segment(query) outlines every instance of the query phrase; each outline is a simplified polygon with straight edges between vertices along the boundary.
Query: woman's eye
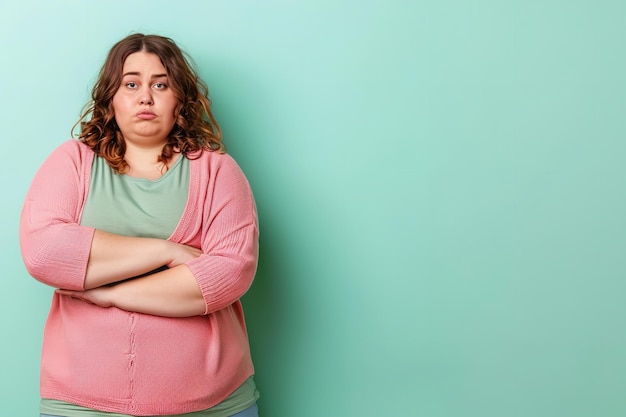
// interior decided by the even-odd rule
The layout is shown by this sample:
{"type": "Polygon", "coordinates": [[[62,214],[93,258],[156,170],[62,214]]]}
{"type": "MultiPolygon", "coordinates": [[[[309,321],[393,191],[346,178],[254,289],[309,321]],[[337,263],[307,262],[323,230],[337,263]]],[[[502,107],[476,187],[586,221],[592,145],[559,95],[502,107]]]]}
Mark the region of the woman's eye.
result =
{"type": "Polygon", "coordinates": [[[129,88],[133,89],[137,87],[136,83],[134,82],[128,82],[127,81],[126,86],[129,88]]]}
{"type": "Polygon", "coordinates": [[[155,83],[154,86],[156,89],[165,89],[167,87],[166,84],[162,83],[158,82],[160,83],[155,83]]]}

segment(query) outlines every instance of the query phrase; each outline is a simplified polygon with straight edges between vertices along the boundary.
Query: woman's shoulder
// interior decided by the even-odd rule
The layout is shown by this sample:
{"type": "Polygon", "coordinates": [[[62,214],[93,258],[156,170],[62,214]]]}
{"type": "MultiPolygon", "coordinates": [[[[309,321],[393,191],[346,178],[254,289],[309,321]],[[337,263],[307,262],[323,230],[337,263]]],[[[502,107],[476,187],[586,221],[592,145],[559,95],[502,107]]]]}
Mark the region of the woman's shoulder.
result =
{"type": "Polygon", "coordinates": [[[76,171],[83,172],[90,168],[95,154],[86,144],[74,139],[70,139],[63,142],[52,151],[46,159],[45,166],[55,169],[65,169],[69,168],[76,171]]]}
{"type": "Polygon", "coordinates": [[[93,151],[86,144],[78,140],[74,139],[68,139],[60,144],[53,152],[53,153],[69,155],[70,156],[93,156],[93,151]]]}
{"type": "Polygon", "coordinates": [[[239,165],[231,155],[225,152],[205,150],[204,151],[191,154],[187,157],[193,162],[194,160],[197,165],[209,167],[210,171],[226,169],[231,169],[240,170],[239,165]]]}
{"type": "Polygon", "coordinates": [[[190,155],[189,158],[193,178],[198,178],[201,183],[205,183],[211,186],[223,185],[236,189],[235,184],[243,184],[247,190],[249,187],[247,177],[239,165],[233,157],[227,153],[221,153],[217,151],[205,151],[198,155],[190,155]],[[212,182],[210,178],[214,179],[212,182]]]}

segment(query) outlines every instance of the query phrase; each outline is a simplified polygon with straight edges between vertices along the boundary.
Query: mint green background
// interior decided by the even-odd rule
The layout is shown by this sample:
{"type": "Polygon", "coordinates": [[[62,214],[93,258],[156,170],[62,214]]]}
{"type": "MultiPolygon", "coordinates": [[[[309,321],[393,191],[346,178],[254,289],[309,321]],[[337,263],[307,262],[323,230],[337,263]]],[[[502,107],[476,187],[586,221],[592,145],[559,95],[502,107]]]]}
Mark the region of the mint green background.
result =
{"type": "Polygon", "coordinates": [[[226,142],[254,187],[262,223],[261,258],[257,281],[244,299],[261,394],[262,417],[377,416],[478,417],[624,416],[626,412],[625,193],[626,2],[614,0],[411,1],[146,1],[115,1],[11,1],[0,5],[2,57],[0,68],[0,122],[4,152],[0,167],[5,189],[0,227],[4,285],[0,295],[0,401],[3,416],[35,416],[37,411],[39,349],[51,290],[28,277],[21,262],[17,240],[18,215],[27,186],[43,158],[68,136],[109,47],[134,30],[171,36],[194,57],[209,87],[226,142]]]}

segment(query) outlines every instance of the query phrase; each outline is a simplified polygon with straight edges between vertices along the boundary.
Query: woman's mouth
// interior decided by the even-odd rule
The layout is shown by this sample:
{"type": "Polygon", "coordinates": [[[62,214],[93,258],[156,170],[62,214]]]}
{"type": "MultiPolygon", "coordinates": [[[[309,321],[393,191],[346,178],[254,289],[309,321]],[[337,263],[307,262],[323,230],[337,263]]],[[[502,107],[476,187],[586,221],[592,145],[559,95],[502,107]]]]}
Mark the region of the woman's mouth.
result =
{"type": "Polygon", "coordinates": [[[139,112],[135,115],[140,119],[147,120],[151,120],[155,118],[156,116],[156,114],[148,110],[143,110],[139,112]]]}

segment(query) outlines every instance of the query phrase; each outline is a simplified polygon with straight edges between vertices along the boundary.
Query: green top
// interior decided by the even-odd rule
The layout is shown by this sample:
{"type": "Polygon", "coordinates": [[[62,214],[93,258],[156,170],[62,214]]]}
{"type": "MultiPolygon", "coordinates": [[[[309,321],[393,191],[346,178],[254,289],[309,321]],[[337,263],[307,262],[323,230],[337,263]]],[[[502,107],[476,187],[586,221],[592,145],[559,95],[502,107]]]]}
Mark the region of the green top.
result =
{"type": "MultiPolygon", "coordinates": [[[[189,186],[189,160],[180,155],[175,162],[165,174],[156,180],[150,180],[115,174],[103,158],[98,157],[94,158],[91,177],[90,191],[87,197],[81,220],[81,224],[112,233],[129,236],[152,237],[166,239],[173,233],[184,210],[187,201],[189,186]]],[[[186,417],[228,417],[253,405],[260,396],[251,376],[235,391],[221,403],[209,409],[175,416],[186,417]]],[[[125,414],[103,412],[61,401],[50,399],[41,399],[40,413],[68,417],[133,417],[125,414]]]]}
{"type": "MultiPolygon", "coordinates": [[[[171,415],[167,417],[229,417],[250,407],[258,400],[259,394],[257,390],[252,375],[234,392],[226,399],[217,405],[209,409],[200,411],[183,414],[171,415]]],[[[129,415],[123,414],[103,412],[87,408],[61,401],[46,399],[42,399],[40,406],[40,413],[68,417],[134,417],[129,415]]]]}
{"type": "Polygon", "coordinates": [[[181,155],[163,176],[155,180],[151,180],[116,174],[101,157],[95,157],[92,167],[90,190],[86,200],[81,220],[81,224],[112,233],[127,236],[150,237],[166,239],[174,232],[187,202],[189,183],[189,160],[181,155]]]}

